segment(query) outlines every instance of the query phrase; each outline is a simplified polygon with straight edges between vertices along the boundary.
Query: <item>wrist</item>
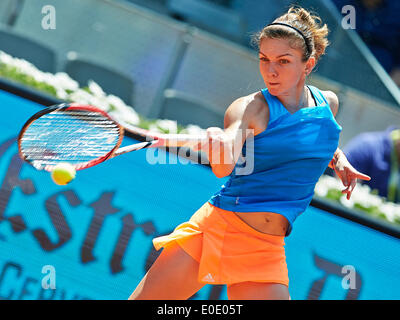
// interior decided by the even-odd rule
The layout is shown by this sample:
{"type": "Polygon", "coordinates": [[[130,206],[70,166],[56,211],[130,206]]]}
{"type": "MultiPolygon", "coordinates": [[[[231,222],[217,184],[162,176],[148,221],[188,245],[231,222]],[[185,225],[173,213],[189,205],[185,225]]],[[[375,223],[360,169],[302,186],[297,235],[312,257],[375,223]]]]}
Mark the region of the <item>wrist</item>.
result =
{"type": "Polygon", "coordinates": [[[339,159],[343,152],[338,148],[337,149],[334,154],[332,159],[329,164],[329,167],[333,169],[335,169],[336,165],[339,160],[339,159]]]}

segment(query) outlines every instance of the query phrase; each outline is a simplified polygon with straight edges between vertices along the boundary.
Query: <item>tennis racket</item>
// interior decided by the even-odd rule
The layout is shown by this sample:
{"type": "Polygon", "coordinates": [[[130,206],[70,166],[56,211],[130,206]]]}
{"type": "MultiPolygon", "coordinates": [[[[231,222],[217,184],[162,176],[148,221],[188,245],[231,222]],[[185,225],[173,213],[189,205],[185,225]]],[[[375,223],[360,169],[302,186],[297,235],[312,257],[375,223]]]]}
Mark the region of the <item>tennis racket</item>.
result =
{"type": "Polygon", "coordinates": [[[38,170],[45,170],[51,172],[54,166],[62,162],[67,162],[74,166],[76,171],[92,167],[114,157],[133,151],[153,147],[176,147],[185,146],[189,147],[205,141],[205,137],[183,134],[165,134],[153,133],[147,130],[134,127],[134,133],[144,136],[152,140],[121,147],[125,128],[104,111],[91,105],[85,105],[64,103],[48,107],[36,113],[25,123],[18,136],[18,147],[20,157],[38,170]]]}

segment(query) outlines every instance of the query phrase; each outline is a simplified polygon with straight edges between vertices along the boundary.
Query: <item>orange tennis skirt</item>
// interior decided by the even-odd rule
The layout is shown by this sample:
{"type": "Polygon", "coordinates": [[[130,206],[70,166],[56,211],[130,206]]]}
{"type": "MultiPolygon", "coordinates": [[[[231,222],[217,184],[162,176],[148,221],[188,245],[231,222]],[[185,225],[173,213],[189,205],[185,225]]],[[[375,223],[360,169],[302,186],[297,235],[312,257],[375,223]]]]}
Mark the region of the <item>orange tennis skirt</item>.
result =
{"type": "Polygon", "coordinates": [[[221,209],[207,202],[193,214],[190,220],[181,224],[170,234],[152,239],[156,251],[176,241],[185,252],[199,262],[198,282],[208,284],[230,284],[248,281],[278,283],[288,286],[289,282],[284,245],[284,236],[269,235],[258,231],[251,227],[239,218],[234,212],[221,209]]]}

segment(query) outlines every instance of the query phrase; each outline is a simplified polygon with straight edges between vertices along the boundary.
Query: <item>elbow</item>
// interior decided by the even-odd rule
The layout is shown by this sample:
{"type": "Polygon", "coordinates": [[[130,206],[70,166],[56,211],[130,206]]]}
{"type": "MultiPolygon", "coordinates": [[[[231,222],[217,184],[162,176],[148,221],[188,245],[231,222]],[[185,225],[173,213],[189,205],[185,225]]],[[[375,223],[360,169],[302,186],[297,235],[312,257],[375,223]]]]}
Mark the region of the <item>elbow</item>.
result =
{"type": "Polygon", "coordinates": [[[223,178],[230,175],[232,171],[233,168],[231,167],[221,167],[215,168],[217,167],[212,167],[212,171],[217,178],[223,178]]]}
{"type": "Polygon", "coordinates": [[[223,178],[229,175],[226,173],[217,172],[213,170],[214,175],[218,178],[223,178]]]}
{"type": "Polygon", "coordinates": [[[229,175],[229,173],[225,173],[215,172],[213,171],[216,177],[219,178],[223,178],[229,175]]]}

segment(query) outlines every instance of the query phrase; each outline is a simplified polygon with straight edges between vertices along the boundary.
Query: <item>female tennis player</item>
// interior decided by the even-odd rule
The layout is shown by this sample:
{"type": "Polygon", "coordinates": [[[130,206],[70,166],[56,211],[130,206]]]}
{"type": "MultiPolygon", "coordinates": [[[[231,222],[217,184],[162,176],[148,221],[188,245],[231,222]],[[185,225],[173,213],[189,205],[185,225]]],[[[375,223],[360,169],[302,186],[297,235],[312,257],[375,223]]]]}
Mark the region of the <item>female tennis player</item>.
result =
{"type": "Polygon", "coordinates": [[[286,13],[264,28],[256,37],[259,49],[260,71],[266,86],[263,90],[238,99],[229,106],[224,116],[224,128],[207,128],[208,143],[200,147],[209,157],[213,173],[218,177],[230,176],[229,180],[186,222],[179,224],[171,234],[155,238],[153,242],[156,249],[164,248],[160,255],[131,295],[129,299],[188,299],[206,284],[227,284],[228,299],[290,299],[288,287],[289,283],[283,239],[292,231],[294,221],[308,206],[311,201],[316,183],[328,166],[334,169],[346,188],[342,191],[349,199],[358,179],[370,180],[370,177],[359,172],[352,167],[338,146],[341,129],[334,117],[338,110],[338,98],[332,91],[321,91],[313,86],[305,85],[305,81],[328,44],[327,38],[328,29],[326,25],[322,25],[320,19],[301,7],[291,7],[286,13]],[[238,174],[240,152],[236,152],[234,146],[239,144],[241,152],[249,140],[253,138],[253,149],[249,148],[244,158],[254,156],[254,167],[251,173],[244,175],[238,174]],[[230,155],[232,161],[220,161],[222,153],[230,155]]]}

